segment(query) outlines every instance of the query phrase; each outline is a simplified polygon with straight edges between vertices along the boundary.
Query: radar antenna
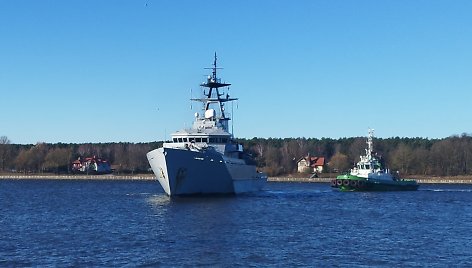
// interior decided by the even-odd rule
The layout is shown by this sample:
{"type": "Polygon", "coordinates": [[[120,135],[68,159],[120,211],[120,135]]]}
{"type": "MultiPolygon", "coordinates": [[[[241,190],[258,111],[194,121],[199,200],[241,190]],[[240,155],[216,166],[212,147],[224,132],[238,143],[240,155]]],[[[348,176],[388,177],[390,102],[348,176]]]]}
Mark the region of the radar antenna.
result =
{"type": "Polygon", "coordinates": [[[228,121],[231,120],[227,115],[226,117],[224,103],[237,100],[237,98],[231,98],[228,93],[226,95],[222,92],[220,92],[220,88],[224,87],[228,87],[232,84],[229,83],[221,82],[221,80],[217,75],[217,70],[222,68],[217,66],[217,55],[215,51],[214,57],[213,66],[209,68],[204,68],[212,70],[212,74],[208,76],[206,81],[199,86],[209,89],[207,90],[209,91],[203,90],[204,97],[200,99],[191,99],[194,101],[201,101],[204,105],[204,113],[210,109],[210,105],[214,104],[219,106],[219,112],[220,116],[218,119],[218,121],[222,126],[224,130],[229,131],[228,126],[228,121]]]}

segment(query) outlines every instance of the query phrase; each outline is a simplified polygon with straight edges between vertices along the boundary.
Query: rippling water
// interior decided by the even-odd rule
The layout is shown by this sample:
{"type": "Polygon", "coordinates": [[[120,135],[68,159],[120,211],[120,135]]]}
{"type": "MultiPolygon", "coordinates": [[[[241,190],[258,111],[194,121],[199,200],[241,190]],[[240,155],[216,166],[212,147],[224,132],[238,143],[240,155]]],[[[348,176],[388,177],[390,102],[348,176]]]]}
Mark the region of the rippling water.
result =
{"type": "Polygon", "coordinates": [[[306,183],[269,183],[261,193],[237,196],[168,199],[155,181],[120,181],[0,180],[0,266],[191,266],[344,266],[349,267],[376,266],[443,267],[472,266],[472,185],[422,185],[418,192],[348,193],[332,191],[328,184],[306,183]]]}

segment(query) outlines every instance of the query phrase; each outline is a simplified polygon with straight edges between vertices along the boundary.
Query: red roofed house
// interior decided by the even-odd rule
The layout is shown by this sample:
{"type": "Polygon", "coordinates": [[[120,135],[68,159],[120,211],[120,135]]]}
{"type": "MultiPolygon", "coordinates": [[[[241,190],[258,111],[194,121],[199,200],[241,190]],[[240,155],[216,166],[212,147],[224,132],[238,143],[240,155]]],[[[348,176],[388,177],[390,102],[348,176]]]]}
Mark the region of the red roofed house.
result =
{"type": "Polygon", "coordinates": [[[323,157],[319,157],[311,156],[308,154],[307,156],[302,158],[297,162],[298,170],[299,173],[308,172],[318,173],[322,173],[324,168],[325,162],[325,158],[323,157]]]}
{"type": "Polygon", "coordinates": [[[92,156],[94,157],[85,158],[85,161],[80,158],[72,162],[72,172],[74,173],[101,174],[107,174],[112,173],[112,171],[110,165],[106,160],[92,156]]]}

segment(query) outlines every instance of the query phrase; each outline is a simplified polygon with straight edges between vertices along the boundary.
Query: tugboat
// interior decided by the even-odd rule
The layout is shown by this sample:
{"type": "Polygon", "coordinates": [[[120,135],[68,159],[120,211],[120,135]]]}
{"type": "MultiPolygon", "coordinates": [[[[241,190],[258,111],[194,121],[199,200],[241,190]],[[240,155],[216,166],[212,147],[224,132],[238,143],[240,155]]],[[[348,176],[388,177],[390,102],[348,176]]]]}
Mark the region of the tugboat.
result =
{"type": "Polygon", "coordinates": [[[217,58],[215,52],[212,74],[200,86],[204,88],[202,98],[190,100],[201,102],[203,106],[203,116],[196,112],[193,127],[172,133],[172,141],[164,143],[162,147],[148,152],[147,157],[153,171],[165,192],[170,196],[213,194],[235,194],[261,190],[267,179],[266,174],[256,171],[256,163],[251,156],[243,150],[243,146],[237,142],[229,131],[228,125],[230,118],[224,107],[226,103],[237,100],[237,98],[231,98],[228,93],[224,93],[221,88],[228,87],[232,84],[221,82],[217,75],[217,58]]]}
{"type": "Polygon", "coordinates": [[[415,180],[405,179],[400,179],[390,173],[389,169],[384,168],[382,161],[373,153],[373,130],[369,129],[368,133],[366,155],[364,156],[360,155],[360,160],[357,164],[348,174],[337,176],[337,178],[331,181],[331,187],[339,189],[341,191],[413,191],[417,190],[419,186],[415,180]]]}

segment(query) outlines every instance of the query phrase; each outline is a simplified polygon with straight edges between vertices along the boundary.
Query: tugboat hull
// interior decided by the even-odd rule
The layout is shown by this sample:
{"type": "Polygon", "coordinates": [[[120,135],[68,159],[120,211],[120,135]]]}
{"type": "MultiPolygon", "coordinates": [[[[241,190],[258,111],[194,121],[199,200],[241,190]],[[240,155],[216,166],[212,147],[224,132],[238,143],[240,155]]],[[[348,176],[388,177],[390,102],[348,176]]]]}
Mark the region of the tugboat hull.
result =
{"type": "Polygon", "coordinates": [[[331,186],[341,191],[416,191],[419,186],[414,180],[404,180],[406,179],[389,181],[390,180],[368,179],[364,178],[350,175],[342,175],[331,181],[331,186]]]}

